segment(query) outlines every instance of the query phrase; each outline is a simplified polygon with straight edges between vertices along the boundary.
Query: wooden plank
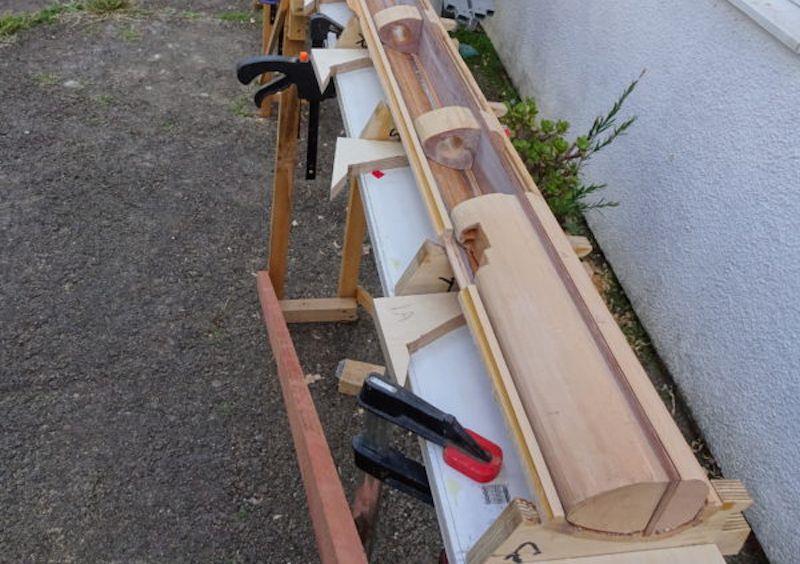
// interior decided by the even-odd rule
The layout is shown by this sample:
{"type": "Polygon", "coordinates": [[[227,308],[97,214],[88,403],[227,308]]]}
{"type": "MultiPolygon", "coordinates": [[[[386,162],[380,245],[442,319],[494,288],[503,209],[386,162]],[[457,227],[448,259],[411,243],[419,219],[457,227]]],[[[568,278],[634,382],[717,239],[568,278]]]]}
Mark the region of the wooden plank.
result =
{"type": "Polygon", "coordinates": [[[348,179],[354,175],[361,174],[375,170],[403,167],[408,162],[403,146],[395,141],[380,141],[341,137],[337,139],[335,152],[330,195],[331,199],[335,198],[343,189],[348,179]]]}
{"type": "Polygon", "coordinates": [[[458,303],[457,295],[452,292],[426,295],[380,298],[374,299],[375,319],[388,368],[400,386],[404,385],[407,377],[410,353],[454,328],[464,324],[464,319],[458,303]]]}
{"type": "MultiPolygon", "coordinates": [[[[283,297],[287,265],[288,247],[291,225],[292,203],[295,167],[297,162],[297,145],[300,105],[295,85],[280,93],[277,131],[277,145],[270,220],[268,266],[273,288],[280,299],[283,297]]],[[[288,28],[284,24],[283,54],[289,56],[297,56],[304,47],[304,41],[297,41],[290,38],[288,28]]]]}
{"type": "Polygon", "coordinates": [[[345,232],[337,293],[339,297],[355,297],[357,289],[362,252],[362,246],[366,231],[366,222],[360,192],[358,177],[354,174],[350,180],[349,196],[348,201],[345,232]]]}
{"type": "Polygon", "coordinates": [[[263,317],[276,365],[298,463],[303,482],[315,537],[321,561],[325,563],[366,563],[367,559],[357,531],[332,457],[300,364],[281,310],[281,306],[267,272],[258,272],[257,284],[263,317]]]}
{"type": "MultiPolygon", "coordinates": [[[[273,34],[273,23],[271,18],[273,6],[269,4],[262,4],[262,53],[266,55],[270,53],[271,38],[273,34]]],[[[271,116],[272,110],[272,102],[271,97],[265,97],[262,101],[259,111],[260,117],[267,118],[271,116]]],[[[260,84],[266,84],[271,78],[271,73],[263,73],[260,78],[260,84]]]]}
{"type": "Polygon", "coordinates": [[[443,247],[429,240],[425,240],[397,283],[395,289],[395,295],[405,295],[426,294],[451,291],[454,282],[454,276],[446,253],[443,247]]]}
{"type": "Polygon", "coordinates": [[[362,388],[364,380],[371,374],[376,373],[384,376],[386,368],[382,366],[364,362],[348,359],[343,359],[338,365],[336,371],[336,377],[338,380],[338,391],[343,394],[357,396],[362,388]]]}
{"type": "Polygon", "coordinates": [[[335,74],[359,69],[371,66],[372,63],[367,50],[359,48],[351,49],[336,48],[332,49],[326,48],[312,49],[311,58],[313,66],[319,85],[321,91],[325,91],[331,79],[335,74]]]}
{"type": "Polygon", "coordinates": [[[306,323],[352,321],[357,320],[357,303],[355,298],[315,298],[311,299],[295,299],[281,300],[281,307],[287,323],[306,323]]]}
{"type": "Polygon", "coordinates": [[[445,224],[445,217],[467,205],[477,213],[464,213],[455,233],[468,248],[466,255],[445,239],[454,273],[462,286],[475,275],[478,290],[524,406],[509,417],[531,422],[570,523],[613,534],[641,535],[667,532],[689,522],[702,510],[702,519],[719,509],[718,498],[637,360],[590,281],[467,68],[455,50],[427,0],[405,3],[422,14],[423,24],[415,53],[378,34],[377,19],[394,2],[386,0],[355,0],[367,42],[420,188],[435,226],[445,224]],[[420,116],[449,105],[470,110],[482,129],[472,166],[463,172],[428,161],[411,124],[420,116]],[[497,192],[508,196],[505,212],[513,215],[512,227],[505,225],[499,212],[478,202],[497,192]],[[502,266],[480,260],[487,256],[495,257],[502,266]],[[598,407],[607,400],[612,407],[604,411],[598,407]],[[549,347],[557,334],[560,346],[549,347]],[[548,391],[534,395],[540,384],[548,391]],[[543,384],[556,381],[552,390],[543,384]],[[552,310],[563,316],[544,315],[552,310]]]}

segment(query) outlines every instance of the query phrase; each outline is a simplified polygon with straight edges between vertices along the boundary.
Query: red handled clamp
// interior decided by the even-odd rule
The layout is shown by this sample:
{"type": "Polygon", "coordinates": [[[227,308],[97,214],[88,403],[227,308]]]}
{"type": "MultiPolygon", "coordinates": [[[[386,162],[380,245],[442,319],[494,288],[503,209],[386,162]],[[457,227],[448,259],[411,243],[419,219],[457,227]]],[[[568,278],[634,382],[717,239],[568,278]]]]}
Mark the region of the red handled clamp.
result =
{"type": "MultiPolygon", "coordinates": [[[[365,381],[359,396],[359,405],[369,412],[444,448],[444,459],[447,464],[461,473],[476,481],[483,483],[493,480],[501,472],[503,453],[499,446],[475,432],[464,428],[452,414],[445,413],[407,390],[376,375],[370,375],[365,381]]],[[[359,463],[359,454],[357,444],[361,437],[354,439],[354,448],[356,452],[356,462],[362,470],[372,473],[368,468],[363,468],[359,463]]],[[[397,452],[393,450],[393,457],[397,457],[397,452]]],[[[375,460],[370,460],[366,462],[375,464],[375,460]]],[[[376,451],[375,447],[371,444],[371,450],[376,451]]]]}

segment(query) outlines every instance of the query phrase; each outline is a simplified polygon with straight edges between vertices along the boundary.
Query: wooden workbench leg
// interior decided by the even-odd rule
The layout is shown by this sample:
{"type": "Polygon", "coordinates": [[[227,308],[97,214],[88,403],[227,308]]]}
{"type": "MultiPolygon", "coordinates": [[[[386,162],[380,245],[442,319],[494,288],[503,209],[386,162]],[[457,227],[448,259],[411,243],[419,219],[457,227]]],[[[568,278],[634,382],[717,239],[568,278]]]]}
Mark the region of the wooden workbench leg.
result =
{"type": "Polygon", "coordinates": [[[278,117],[278,135],[270,221],[269,251],[268,268],[272,284],[279,299],[283,298],[287,264],[288,244],[291,225],[292,201],[295,168],[297,161],[297,143],[299,112],[299,101],[296,91],[296,87],[292,86],[280,95],[280,105],[278,117]]]}
{"type": "MultiPolygon", "coordinates": [[[[297,162],[297,144],[300,114],[300,102],[297,96],[296,87],[292,86],[281,93],[278,117],[278,131],[270,226],[268,268],[273,287],[279,299],[283,298],[287,264],[288,243],[291,224],[292,200],[295,167],[297,162]]],[[[296,56],[302,51],[305,45],[304,41],[290,38],[290,25],[284,25],[283,53],[288,56],[296,56]]]]}
{"type": "MultiPolygon", "coordinates": [[[[262,52],[265,56],[269,54],[271,36],[273,27],[271,18],[273,9],[271,4],[262,4],[262,52]]],[[[259,111],[259,115],[264,118],[270,117],[272,112],[272,102],[271,97],[267,97],[263,100],[259,111]]],[[[271,73],[264,73],[260,79],[260,84],[265,84],[271,79],[271,73]]]]}
{"type": "Polygon", "coordinates": [[[366,230],[366,224],[360,192],[358,177],[354,175],[350,181],[346,223],[338,288],[338,297],[355,297],[357,292],[358,277],[362,253],[362,245],[366,230]]]}
{"type": "Polygon", "coordinates": [[[374,545],[375,533],[377,525],[382,487],[382,482],[371,475],[364,474],[364,480],[357,490],[351,508],[354,522],[366,554],[370,557],[374,545]]]}

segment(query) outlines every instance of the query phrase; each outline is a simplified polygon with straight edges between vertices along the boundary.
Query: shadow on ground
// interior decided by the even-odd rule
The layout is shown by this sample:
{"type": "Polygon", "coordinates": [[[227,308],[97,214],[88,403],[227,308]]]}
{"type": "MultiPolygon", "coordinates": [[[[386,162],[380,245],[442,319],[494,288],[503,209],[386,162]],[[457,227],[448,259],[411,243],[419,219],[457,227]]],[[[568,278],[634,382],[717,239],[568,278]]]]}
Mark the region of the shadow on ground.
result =
{"type": "MultiPolygon", "coordinates": [[[[318,560],[278,385],[259,315],[254,273],[264,266],[268,195],[273,154],[274,123],[251,118],[249,91],[235,82],[234,60],[258,50],[259,26],[220,21],[219,12],[248,9],[250,4],[206,0],[187,13],[165,9],[166,2],[141,2],[154,12],[97,18],[70,14],[58,24],[31,29],[0,49],[0,232],[3,242],[0,252],[0,373],[0,553],[6,561],[94,561],[123,560],[308,562],[318,560]]],[[[342,357],[380,362],[380,350],[369,318],[350,325],[300,327],[292,331],[306,371],[324,376],[311,387],[345,484],[352,491],[358,474],[351,463],[349,441],[363,423],[352,398],[337,393],[333,369],[342,357]]],[[[288,288],[293,296],[331,295],[335,289],[345,201],[327,202],[327,173],[314,182],[304,182],[299,168],[288,288]]],[[[376,562],[433,562],[441,545],[433,511],[392,493],[385,499],[376,562]]],[[[334,140],[341,127],[335,100],[323,107],[320,171],[330,171],[334,140]]],[[[366,256],[363,272],[367,285],[378,290],[372,259],[366,256]]]]}

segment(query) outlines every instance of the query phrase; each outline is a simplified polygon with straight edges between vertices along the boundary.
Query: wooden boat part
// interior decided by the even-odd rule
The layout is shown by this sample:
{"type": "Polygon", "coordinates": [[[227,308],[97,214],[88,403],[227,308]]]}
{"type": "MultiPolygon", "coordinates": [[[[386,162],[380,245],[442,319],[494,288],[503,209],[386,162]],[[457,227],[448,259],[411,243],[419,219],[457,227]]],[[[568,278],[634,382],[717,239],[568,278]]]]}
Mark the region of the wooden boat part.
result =
{"type": "Polygon", "coordinates": [[[426,155],[431,159],[447,167],[462,170],[471,168],[481,132],[480,126],[469,109],[458,106],[448,106],[424,113],[415,119],[414,124],[426,155]]]}
{"type": "Polygon", "coordinates": [[[573,526],[611,536],[656,537],[705,520],[722,506],[719,499],[588,276],[463,61],[456,51],[427,0],[403,1],[402,6],[418,10],[422,20],[418,46],[412,55],[384,45],[378,32],[377,14],[398,4],[393,0],[351,0],[359,15],[365,39],[419,187],[462,294],[462,308],[468,302],[476,312],[485,310],[483,317],[464,312],[477,343],[496,337],[500,352],[484,345],[482,352],[491,374],[491,366],[507,366],[511,377],[493,378],[507,419],[520,445],[539,498],[535,500],[544,519],[564,519],[573,526]],[[423,115],[453,106],[467,110],[479,127],[471,165],[466,171],[448,167],[431,158],[414,123],[423,115]]]}
{"type": "Polygon", "coordinates": [[[411,53],[417,52],[422,25],[422,16],[416,7],[408,5],[396,5],[384,9],[374,15],[375,21],[381,41],[390,48],[400,52],[411,53]]]}

